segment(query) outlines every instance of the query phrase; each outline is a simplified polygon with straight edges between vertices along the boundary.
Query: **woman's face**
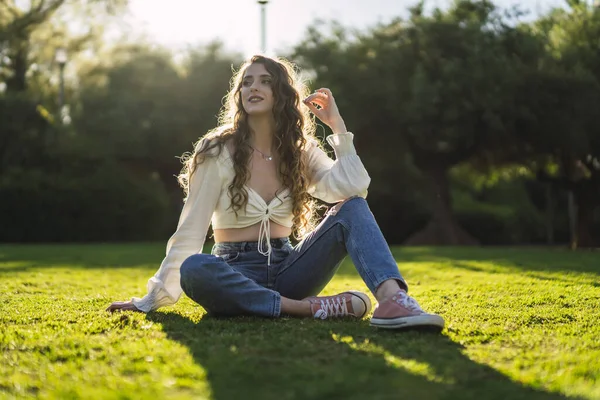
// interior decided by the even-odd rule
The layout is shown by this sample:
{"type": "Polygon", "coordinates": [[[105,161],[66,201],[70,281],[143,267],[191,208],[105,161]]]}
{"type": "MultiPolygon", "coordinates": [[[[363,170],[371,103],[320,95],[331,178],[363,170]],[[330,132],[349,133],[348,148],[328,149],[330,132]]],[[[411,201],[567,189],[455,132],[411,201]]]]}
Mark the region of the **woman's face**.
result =
{"type": "Polygon", "coordinates": [[[272,112],[274,101],[272,87],[273,77],[267,71],[264,65],[259,63],[254,63],[247,68],[244,74],[242,81],[241,94],[243,107],[247,114],[251,116],[255,115],[259,115],[272,112]]]}

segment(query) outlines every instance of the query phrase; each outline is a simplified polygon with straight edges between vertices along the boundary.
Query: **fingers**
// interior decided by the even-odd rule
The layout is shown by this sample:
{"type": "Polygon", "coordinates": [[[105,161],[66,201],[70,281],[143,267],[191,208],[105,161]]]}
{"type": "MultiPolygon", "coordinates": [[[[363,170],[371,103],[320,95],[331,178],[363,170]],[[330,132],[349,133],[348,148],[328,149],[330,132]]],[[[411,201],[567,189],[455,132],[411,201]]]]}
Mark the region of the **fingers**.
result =
{"type": "Polygon", "coordinates": [[[328,95],[324,93],[320,92],[316,92],[303,99],[304,103],[312,102],[316,102],[319,101],[325,103],[328,99],[328,95]]]}
{"type": "Polygon", "coordinates": [[[114,302],[104,311],[113,312],[118,310],[131,311],[139,311],[136,306],[132,303],[128,301],[124,302],[114,302]]]}
{"type": "Polygon", "coordinates": [[[328,98],[333,98],[333,95],[330,89],[326,88],[322,88],[315,90],[315,92],[308,96],[304,101],[308,100],[309,99],[319,97],[327,99],[328,98]]]}
{"type": "Polygon", "coordinates": [[[306,98],[304,101],[304,104],[307,105],[312,112],[315,113],[320,110],[326,109],[330,105],[326,95],[322,93],[314,93],[306,98]]]}
{"type": "Polygon", "coordinates": [[[315,99],[305,104],[309,104],[318,108],[316,109],[322,109],[327,107],[328,105],[327,103],[319,99],[315,99]]]}
{"type": "Polygon", "coordinates": [[[319,88],[321,89],[317,89],[316,92],[323,93],[330,97],[333,97],[333,95],[330,89],[326,88],[319,88]]]}
{"type": "Polygon", "coordinates": [[[327,88],[320,88],[310,95],[303,100],[304,104],[310,109],[310,111],[318,117],[321,118],[323,111],[323,109],[327,109],[331,106],[335,107],[335,101],[332,94],[331,90],[327,88]]]}
{"type": "Polygon", "coordinates": [[[314,103],[322,107],[327,107],[331,102],[335,102],[331,91],[327,88],[320,88],[310,95],[302,101],[306,104],[310,103],[314,103]]]}
{"type": "Polygon", "coordinates": [[[305,104],[309,109],[312,113],[316,115],[319,111],[319,109],[311,102],[306,102],[305,100],[305,104]]]}

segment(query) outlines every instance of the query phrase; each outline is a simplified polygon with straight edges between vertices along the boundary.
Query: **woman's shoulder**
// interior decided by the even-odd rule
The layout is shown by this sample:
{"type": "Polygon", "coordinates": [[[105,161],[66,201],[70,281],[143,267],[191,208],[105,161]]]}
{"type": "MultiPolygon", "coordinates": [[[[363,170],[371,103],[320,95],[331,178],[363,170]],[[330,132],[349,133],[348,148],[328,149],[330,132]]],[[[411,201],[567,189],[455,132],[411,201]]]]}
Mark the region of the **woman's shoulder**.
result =
{"type": "Polygon", "coordinates": [[[215,129],[207,134],[198,141],[195,146],[194,152],[204,154],[210,157],[216,157],[221,155],[225,151],[230,150],[231,144],[231,138],[229,133],[227,130],[219,129],[215,129]]]}
{"type": "Polygon", "coordinates": [[[224,147],[224,143],[214,140],[207,140],[205,139],[201,146],[197,146],[196,152],[210,157],[218,157],[222,152],[224,147]]]}

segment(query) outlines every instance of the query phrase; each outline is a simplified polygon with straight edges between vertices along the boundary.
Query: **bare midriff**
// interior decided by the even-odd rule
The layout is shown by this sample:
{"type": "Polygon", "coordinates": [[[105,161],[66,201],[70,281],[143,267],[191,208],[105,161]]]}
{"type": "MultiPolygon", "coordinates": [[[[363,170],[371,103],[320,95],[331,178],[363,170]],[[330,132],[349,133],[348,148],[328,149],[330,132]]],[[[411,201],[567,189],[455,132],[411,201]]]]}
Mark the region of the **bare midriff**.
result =
{"type": "MultiPolygon", "coordinates": [[[[242,228],[214,229],[214,235],[215,243],[224,242],[255,242],[259,240],[259,235],[260,223],[257,223],[248,227],[242,228]]],[[[292,233],[292,229],[281,225],[271,220],[270,223],[270,237],[273,239],[289,237],[292,233]]]]}

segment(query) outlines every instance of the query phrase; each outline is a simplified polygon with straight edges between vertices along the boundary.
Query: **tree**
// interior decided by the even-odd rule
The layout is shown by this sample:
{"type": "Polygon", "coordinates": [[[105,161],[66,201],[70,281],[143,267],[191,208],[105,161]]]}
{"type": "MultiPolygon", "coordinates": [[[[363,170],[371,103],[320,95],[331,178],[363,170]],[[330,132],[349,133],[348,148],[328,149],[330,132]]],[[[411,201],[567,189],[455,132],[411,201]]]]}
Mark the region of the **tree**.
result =
{"type": "Polygon", "coordinates": [[[506,119],[506,104],[512,100],[520,61],[513,53],[515,41],[508,40],[513,36],[528,36],[503,20],[489,1],[458,1],[447,11],[435,10],[432,16],[424,16],[422,2],[412,9],[409,21],[396,20],[364,34],[357,33],[352,36],[339,26],[334,26],[334,36],[322,38],[322,29],[313,28],[304,42],[296,48],[295,56],[315,72],[320,84],[332,86],[342,101],[341,107],[348,115],[355,116],[349,125],[368,136],[368,141],[362,141],[363,156],[380,158],[379,164],[392,175],[405,166],[397,160],[404,152],[408,153],[413,163],[431,182],[430,200],[432,215],[427,225],[408,240],[408,244],[471,244],[477,242],[457,224],[452,212],[448,172],[452,167],[475,158],[504,152],[509,153],[508,148],[515,147],[511,121],[506,119]]]}
{"type": "Polygon", "coordinates": [[[48,153],[49,140],[58,128],[55,117],[57,109],[56,94],[56,86],[48,83],[52,81],[55,52],[58,47],[66,46],[71,52],[73,58],[76,53],[101,36],[99,27],[105,24],[109,16],[123,10],[127,0],[90,0],[86,1],[60,0],[34,0],[27,2],[8,0],[0,3],[0,104],[2,108],[0,112],[0,172],[11,166],[26,167],[36,160],[40,162],[48,153]],[[84,33],[74,33],[69,30],[67,22],[87,15],[86,23],[89,30],[84,33]]]}
{"type": "Polygon", "coordinates": [[[540,36],[547,38],[548,61],[545,66],[544,82],[530,80],[524,93],[535,93],[539,104],[551,98],[540,91],[539,88],[553,88],[552,104],[538,110],[546,113],[544,121],[538,128],[529,130],[530,135],[526,139],[536,150],[538,154],[548,159],[558,167],[553,173],[548,173],[540,167],[538,173],[541,178],[559,185],[573,193],[576,205],[575,230],[571,247],[595,247],[600,245],[600,238],[594,238],[592,232],[595,213],[600,205],[600,127],[597,122],[597,111],[600,107],[600,45],[597,40],[600,35],[600,9],[578,0],[570,0],[570,11],[559,9],[554,10],[535,24],[540,36]],[[546,118],[550,112],[553,118],[546,118]]]}
{"type": "Polygon", "coordinates": [[[23,91],[27,89],[27,74],[31,72],[37,72],[52,64],[55,51],[57,47],[70,45],[74,52],[81,49],[85,43],[98,34],[93,34],[102,25],[107,22],[102,18],[123,10],[127,4],[127,0],[88,0],[83,2],[64,0],[33,0],[27,3],[17,2],[13,0],[7,0],[0,5],[0,80],[6,82],[6,92],[23,91]],[[72,19],[77,17],[94,15],[92,21],[87,20],[88,31],[79,35],[69,32],[65,19],[72,19]]]}
{"type": "Polygon", "coordinates": [[[232,65],[237,63],[237,56],[225,53],[218,42],[205,47],[189,49],[181,65],[174,64],[172,54],[167,50],[140,44],[115,49],[112,59],[120,60],[111,66],[100,65],[85,72],[80,81],[79,108],[75,111],[73,125],[78,135],[78,141],[94,148],[97,157],[109,157],[120,161],[130,169],[134,169],[146,174],[157,172],[168,188],[177,189],[177,183],[173,177],[182,167],[177,157],[193,149],[192,144],[216,125],[222,98],[228,89],[232,65]]]}

